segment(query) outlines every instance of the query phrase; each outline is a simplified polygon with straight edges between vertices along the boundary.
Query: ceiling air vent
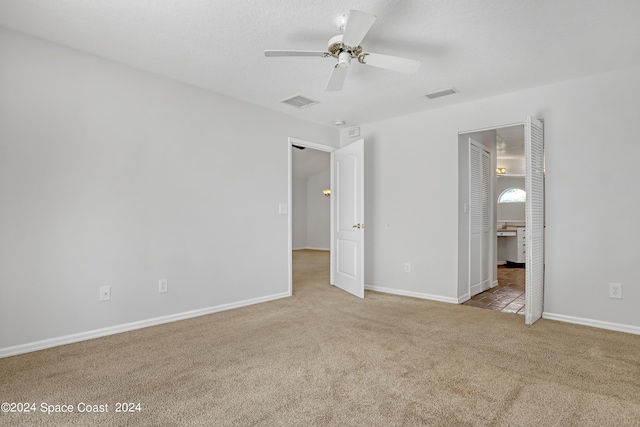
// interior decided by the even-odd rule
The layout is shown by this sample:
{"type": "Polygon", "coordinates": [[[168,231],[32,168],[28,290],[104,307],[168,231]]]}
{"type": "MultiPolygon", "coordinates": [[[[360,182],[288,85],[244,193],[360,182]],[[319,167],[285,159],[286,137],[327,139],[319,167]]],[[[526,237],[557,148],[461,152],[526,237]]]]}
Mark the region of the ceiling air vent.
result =
{"type": "Polygon", "coordinates": [[[454,94],[459,92],[454,88],[451,88],[447,89],[434,92],[424,95],[429,99],[433,99],[454,94]]]}
{"type": "Polygon", "coordinates": [[[281,101],[281,102],[295,107],[300,109],[305,108],[318,103],[318,101],[313,100],[300,95],[297,95],[290,98],[281,101]]]}

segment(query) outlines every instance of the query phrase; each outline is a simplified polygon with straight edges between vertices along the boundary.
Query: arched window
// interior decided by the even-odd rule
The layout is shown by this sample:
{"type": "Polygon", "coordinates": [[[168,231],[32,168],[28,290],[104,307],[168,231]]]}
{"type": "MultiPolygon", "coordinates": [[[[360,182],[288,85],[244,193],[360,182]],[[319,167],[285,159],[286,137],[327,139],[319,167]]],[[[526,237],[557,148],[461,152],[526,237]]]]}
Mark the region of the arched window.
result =
{"type": "Polygon", "coordinates": [[[526,202],[526,193],[524,190],[517,188],[510,188],[503,191],[500,195],[498,199],[498,203],[505,203],[522,202],[526,202]]]}

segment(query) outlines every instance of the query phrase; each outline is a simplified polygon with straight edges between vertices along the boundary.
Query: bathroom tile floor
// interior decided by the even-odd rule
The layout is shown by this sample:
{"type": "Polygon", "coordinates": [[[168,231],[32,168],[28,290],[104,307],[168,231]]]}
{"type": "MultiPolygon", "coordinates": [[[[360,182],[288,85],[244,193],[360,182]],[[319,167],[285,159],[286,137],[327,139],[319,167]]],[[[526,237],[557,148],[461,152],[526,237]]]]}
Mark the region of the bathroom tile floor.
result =
{"type": "Polygon", "coordinates": [[[515,313],[524,315],[525,297],[525,268],[508,268],[500,266],[498,269],[498,285],[475,296],[462,304],[493,310],[510,313],[515,313]]]}

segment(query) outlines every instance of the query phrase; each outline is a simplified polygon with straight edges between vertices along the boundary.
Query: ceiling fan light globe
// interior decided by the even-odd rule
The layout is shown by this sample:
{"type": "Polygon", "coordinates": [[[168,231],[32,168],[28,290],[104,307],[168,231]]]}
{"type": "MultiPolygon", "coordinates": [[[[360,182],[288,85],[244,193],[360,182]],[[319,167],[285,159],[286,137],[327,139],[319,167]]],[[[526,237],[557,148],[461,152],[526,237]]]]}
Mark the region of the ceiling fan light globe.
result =
{"type": "Polygon", "coordinates": [[[338,66],[344,68],[349,67],[351,59],[351,55],[349,52],[343,51],[338,56],[338,66]]]}

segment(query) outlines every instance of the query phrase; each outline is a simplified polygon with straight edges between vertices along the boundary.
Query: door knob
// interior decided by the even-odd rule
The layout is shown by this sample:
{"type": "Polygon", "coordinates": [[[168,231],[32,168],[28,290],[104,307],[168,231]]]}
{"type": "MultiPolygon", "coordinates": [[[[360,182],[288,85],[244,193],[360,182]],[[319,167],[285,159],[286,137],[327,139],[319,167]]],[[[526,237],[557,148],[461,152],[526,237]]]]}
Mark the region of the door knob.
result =
{"type": "Polygon", "coordinates": [[[362,228],[363,229],[365,228],[365,224],[357,224],[352,226],[354,227],[352,228],[356,228],[358,229],[362,228]]]}

